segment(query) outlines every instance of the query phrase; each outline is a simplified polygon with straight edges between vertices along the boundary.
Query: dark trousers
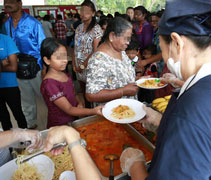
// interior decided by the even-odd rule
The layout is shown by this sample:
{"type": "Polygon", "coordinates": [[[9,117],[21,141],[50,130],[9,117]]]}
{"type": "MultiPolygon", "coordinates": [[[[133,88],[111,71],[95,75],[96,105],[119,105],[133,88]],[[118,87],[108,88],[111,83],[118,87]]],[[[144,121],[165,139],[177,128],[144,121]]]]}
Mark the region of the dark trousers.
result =
{"type": "Polygon", "coordinates": [[[9,130],[12,128],[12,124],[10,118],[10,117],[6,104],[9,106],[17,122],[19,128],[27,128],[27,123],[24,115],[22,110],[21,103],[20,91],[18,87],[11,87],[7,88],[0,88],[0,119],[2,126],[3,129],[5,130],[9,130]]]}

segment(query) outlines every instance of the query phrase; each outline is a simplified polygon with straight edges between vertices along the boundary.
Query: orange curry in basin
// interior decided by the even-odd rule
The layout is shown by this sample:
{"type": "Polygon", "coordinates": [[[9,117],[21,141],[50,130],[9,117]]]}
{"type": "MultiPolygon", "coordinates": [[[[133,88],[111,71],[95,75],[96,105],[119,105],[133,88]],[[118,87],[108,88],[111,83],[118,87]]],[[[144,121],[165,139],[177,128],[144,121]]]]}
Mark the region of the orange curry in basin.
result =
{"type": "MultiPolygon", "coordinates": [[[[108,154],[117,154],[120,158],[120,156],[122,152],[122,147],[127,144],[131,146],[132,147],[141,149],[144,153],[145,155],[146,161],[148,161],[152,159],[152,155],[148,150],[143,147],[126,131],[122,125],[110,122],[111,121],[104,120],[82,127],[76,129],[80,132],[81,137],[86,140],[87,144],[87,149],[89,153],[92,158],[103,176],[108,177],[109,177],[109,170],[110,164],[109,160],[104,160],[104,156],[108,154]]],[[[120,166],[120,161],[115,159],[114,164],[114,176],[116,176],[122,173],[120,166]]]]}

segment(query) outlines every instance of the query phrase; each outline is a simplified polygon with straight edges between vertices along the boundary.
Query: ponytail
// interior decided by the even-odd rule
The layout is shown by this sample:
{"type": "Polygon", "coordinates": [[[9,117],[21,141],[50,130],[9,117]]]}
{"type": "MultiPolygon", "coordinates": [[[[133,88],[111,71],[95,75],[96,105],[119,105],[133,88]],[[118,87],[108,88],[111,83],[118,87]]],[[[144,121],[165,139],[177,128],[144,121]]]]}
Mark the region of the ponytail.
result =
{"type": "Polygon", "coordinates": [[[93,16],[91,21],[87,28],[86,33],[87,33],[92,30],[92,29],[96,24],[96,20],[95,16],[93,16]]]}

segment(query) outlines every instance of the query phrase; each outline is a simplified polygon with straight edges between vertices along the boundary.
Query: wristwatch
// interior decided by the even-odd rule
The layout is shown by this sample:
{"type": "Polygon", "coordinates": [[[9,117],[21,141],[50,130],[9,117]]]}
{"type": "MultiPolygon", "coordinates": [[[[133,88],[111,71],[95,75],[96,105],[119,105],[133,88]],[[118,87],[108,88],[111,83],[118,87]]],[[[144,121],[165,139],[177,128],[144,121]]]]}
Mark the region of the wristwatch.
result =
{"type": "Polygon", "coordinates": [[[87,144],[85,140],[84,139],[80,139],[68,145],[69,152],[75,145],[80,145],[86,149],[87,144]]]}

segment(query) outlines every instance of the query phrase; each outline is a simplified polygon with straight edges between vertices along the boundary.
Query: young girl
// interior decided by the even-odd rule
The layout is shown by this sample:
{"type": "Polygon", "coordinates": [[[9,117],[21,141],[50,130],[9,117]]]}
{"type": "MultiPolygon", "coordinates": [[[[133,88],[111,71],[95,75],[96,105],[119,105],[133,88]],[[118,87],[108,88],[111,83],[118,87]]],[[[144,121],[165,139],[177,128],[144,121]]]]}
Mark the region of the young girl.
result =
{"type": "Polygon", "coordinates": [[[44,64],[48,67],[48,71],[42,82],[41,87],[41,92],[48,107],[48,119],[47,128],[54,126],[67,124],[69,122],[74,120],[74,116],[85,116],[92,115],[96,114],[101,115],[101,110],[102,106],[97,107],[92,109],[83,108],[83,104],[79,97],[76,95],[71,77],[67,75],[64,71],[68,62],[67,57],[67,53],[66,48],[55,39],[51,38],[47,38],[42,42],[41,49],[41,56],[44,64]]]}

